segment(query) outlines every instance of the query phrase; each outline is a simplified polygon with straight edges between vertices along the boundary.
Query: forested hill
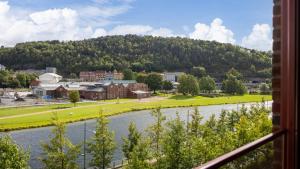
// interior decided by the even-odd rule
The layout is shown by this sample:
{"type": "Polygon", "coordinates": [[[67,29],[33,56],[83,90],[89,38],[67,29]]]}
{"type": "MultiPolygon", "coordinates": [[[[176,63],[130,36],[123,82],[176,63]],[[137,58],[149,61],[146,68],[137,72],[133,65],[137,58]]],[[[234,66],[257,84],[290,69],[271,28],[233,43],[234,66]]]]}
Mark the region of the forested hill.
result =
{"type": "Polygon", "coordinates": [[[266,52],[261,52],[247,49],[229,44],[183,38],[167,38],[147,36],[125,35],[127,36],[110,36],[78,41],[61,42],[57,41],[33,42],[21,43],[12,48],[0,48],[0,63],[11,69],[43,69],[47,66],[53,66],[57,67],[60,74],[67,75],[87,70],[114,70],[112,69],[122,70],[126,68],[131,68],[135,72],[144,71],[188,71],[194,66],[203,66],[210,75],[217,76],[222,75],[231,68],[235,68],[245,76],[249,77],[270,77],[271,69],[271,54],[266,52]]]}

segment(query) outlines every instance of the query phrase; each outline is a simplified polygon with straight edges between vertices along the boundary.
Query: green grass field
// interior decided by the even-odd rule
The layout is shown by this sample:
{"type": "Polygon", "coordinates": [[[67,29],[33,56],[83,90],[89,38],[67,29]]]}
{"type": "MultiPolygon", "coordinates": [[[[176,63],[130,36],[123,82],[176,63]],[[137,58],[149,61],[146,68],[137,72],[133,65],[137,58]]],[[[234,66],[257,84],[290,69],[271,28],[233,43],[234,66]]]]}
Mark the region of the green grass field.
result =
{"type": "Polygon", "coordinates": [[[69,104],[51,105],[31,107],[17,108],[0,108],[0,131],[5,131],[28,128],[46,126],[51,125],[52,121],[51,120],[53,116],[53,112],[56,112],[58,116],[62,121],[69,122],[80,121],[80,120],[96,118],[100,109],[103,110],[103,113],[108,116],[122,113],[132,111],[139,110],[152,109],[158,107],[164,108],[179,107],[201,106],[208,105],[227,104],[236,103],[257,102],[261,102],[262,99],[266,100],[271,100],[271,95],[251,95],[223,97],[217,97],[213,98],[198,96],[193,97],[191,96],[179,96],[169,95],[165,97],[157,97],[153,99],[144,99],[140,100],[134,99],[125,99],[104,101],[94,102],[78,103],[76,107],[73,107],[73,104],[69,104]]]}

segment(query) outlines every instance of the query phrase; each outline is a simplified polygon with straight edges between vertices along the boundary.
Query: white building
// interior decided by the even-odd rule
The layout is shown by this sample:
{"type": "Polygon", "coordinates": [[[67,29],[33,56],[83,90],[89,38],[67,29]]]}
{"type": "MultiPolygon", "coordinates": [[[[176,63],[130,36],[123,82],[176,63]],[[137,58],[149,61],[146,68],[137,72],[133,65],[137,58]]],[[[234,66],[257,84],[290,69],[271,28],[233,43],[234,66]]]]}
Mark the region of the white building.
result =
{"type": "Polygon", "coordinates": [[[180,75],[185,74],[182,72],[167,72],[163,73],[163,79],[164,81],[177,82],[180,75]]]}
{"type": "Polygon", "coordinates": [[[6,68],[4,65],[0,64],[0,71],[3,70],[7,69],[6,68]]]}
{"type": "Polygon", "coordinates": [[[61,79],[62,81],[62,76],[58,75],[54,73],[45,73],[39,76],[39,82],[40,80],[42,84],[43,83],[53,84],[58,83],[61,79]]]}

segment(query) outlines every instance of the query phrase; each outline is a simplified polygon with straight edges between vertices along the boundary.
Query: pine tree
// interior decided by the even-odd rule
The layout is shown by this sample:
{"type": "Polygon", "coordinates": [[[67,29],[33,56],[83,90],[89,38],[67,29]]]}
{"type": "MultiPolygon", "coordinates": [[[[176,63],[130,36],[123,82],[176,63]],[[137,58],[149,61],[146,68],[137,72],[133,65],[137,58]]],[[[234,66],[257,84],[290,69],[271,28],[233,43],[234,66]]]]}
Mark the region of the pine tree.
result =
{"type": "Polygon", "coordinates": [[[40,159],[44,165],[44,169],[74,169],[79,168],[77,164],[76,165],[76,160],[80,151],[80,145],[73,145],[69,139],[65,136],[66,131],[64,123],[58,120],[57,114],[55,114],[53,119],[53,123],[55,126],[52,131],[53,136],[54,137],[50,139],[50,143],[42,143],[42,148],[44,152],[44,157],[40,159]]]}
{"type": "Polygon", "coordinates": [[[95,136],[93,136],[91,142],[88,143],[88,152],[91,153],[92,157],[90,164],[92,166],[98,167],[100,169],[104,169],[107,167],[109,167],[112,161],[114,151],[116,147],[116,145],[114,139],[114,133],[109,131],[108,126],[108,121],[100,111],[99,119],[98,117],[95,136]]]}
{"type": "Polygon", "coordinates": [[[150,156],[150,140],[145,138],[139,137],[138,139],[138,143],[134,146],[132,152],[129,153],[129,157],[128,166],[125,168],[132,169],[148,169],[152,168],[152,165],[150,160],[149,162],[150,156]]]}
{"type": "Polygon", "coordinates": [[[124,143],[122,147],[122,152],[123,150],[124,156],[128,159],[129,159],[129,155],[133,150],[135,146],[139,143],[141,137],[141,133],[138,131],[134,122],[131,122],[128,129],[129,131],[128,137],[127,138],[123,138],[124,143]]]}
{"type": "Polygon", "coordinates": [[[153,151],[154,158],[156,159],[156,168],[160,169],[161,167],[161,162],[162,150],[161,146],[163,138],[164,128],[164,123],[166,120],[166,118],[162,113],[159,107],[151,112],[151,114],[155,119],[155,121],[153,125],[149,126],[148,130],[148,134],[151,140],[151,148],[153,151]]]}
{"type": "Polygon", "coordinates": [[[185,169],[187,168],[186,163],[186,152],[187,148],[186,145],[187,137],[186,139],[187,134],[185,129],[184,122],[182,121],[177,112],[177,116],[176,119],[172,120],[167,123],[167,128],[164,139],[163,144],[163,148],[165,165],[167,169],[185,169]]]}

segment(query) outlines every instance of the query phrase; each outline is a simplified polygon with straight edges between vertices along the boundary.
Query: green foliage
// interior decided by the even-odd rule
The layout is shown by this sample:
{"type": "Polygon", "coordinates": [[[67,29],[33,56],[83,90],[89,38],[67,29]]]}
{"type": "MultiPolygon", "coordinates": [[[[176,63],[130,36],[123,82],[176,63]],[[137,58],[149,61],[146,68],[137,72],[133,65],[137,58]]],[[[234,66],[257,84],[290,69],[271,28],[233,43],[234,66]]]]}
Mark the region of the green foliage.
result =
{"type": "Polygon", "coordinates": [[[28,88],[31,82],[36,79],[37,76],[35,74],[23,73],[17,73],[15,76],[15,73],[11,71],[5,70],[1,70],[0,73],[0,87],[3,88],[20,88],[18,87],[28,88]]]}
{"type": "Polygon", "coordinates": [[[79,91],[70,91],[69,94],[69,98],[70,102],[74,104],[74,108],[75,107],[77,102],[80,101],[80,96],[79,91]]]}
{"type": "Polygon", "coordinates": [[[173,85],[172,82],[168,81],[163,81],[162,84],[162,89],[168,91],[168,90],[172,90],[173,89],[173,85]]]}
{"type": "Polygon", "coordinates": [[[150,144],[149,139],[143,138],[140,137],[138,142],[136,146],[135,145],[129,156],[130,156],[128,160],[128,165],[125,167],[128,169],[149,169],[153,168],[150,161],[148,160],[151,158],[150,151],[150,144]]]}
{"type": "Polygon", "coordinates": [[[0,168],[7,169],[28,169],[30,168],[28,164],[29,157],[29,153],[25,152],[22,148],[15,144],[11,138],[7,135],[2,135],[0,138],[0,168]]]}
{"type": "Polygon", "coordinates": [[[135,79],[134,76],[134,72],[130,69],[125,69],[123,72],[124,75],[123,80],[134,80],[135,79]]]}
{"type": "Polygon", "coordinates": [[[179,92],[183,94],[184,95],[192,94],[190,95],[194,96],[198,94],[199,94],[199,85],[195,77],[191,75],[188,75],[184,74],[180,76],[178,82],[179,82],[178,91],[179,92]]]}
{"type": "Polygon", "coordinates": [[[198,67],[194,67],[192,68],[190,73],[194,76],[198,78],[200,78],[206,76],[206,69],[204,67],[200,66],[198,67]]]}
{"type": "Polygon", "coordinates": [[[210,93],[216,89],[216,85],[214,79],[209,76],[205,76],[205,77],[200,78],[199,83],[199,88],[201,92],[208,93],[206,92],[210,93]]]}
{"type": "Polygon", "coordinates": [[[166,120],[166,118],[161,111],[160,108],[159,108],[152,110],[151,114],[154,118],[155,120],[153,124],[152,125],[148,127],[147,131],[150,138],[151,144],[151,149],[153,152],[154,159],[156,159],[155,168],[160,169],[162,166],[161,160],[162,152],[162,148],[161,146],[163,141],[164,131],[164,124],[166,120]]]}
{"type": "Polygon", "coordinates": [[[129,159],[130,157],[130,153],[132,153],[134,148],[138,144],[141,139],[141,132],[140,134],[136,128],[136,127],[135,123],[131,122],[128,128],[129,132],[128,136],[126,137],[128,138],[123,138],[123,143],[124,141],[122,148],[123,153],[125,157],[125,158],[129,159]]]}
{"type": "Polygon", "coordinates": [[[76,162],[76,160],[79,154],[80,150],[80,145],[73,145],[69,139],[65,136],[66,131],[64,123],[58,120],[57,114],[54,114],[53,123],[55,126],[52,131],[53,137],[51,138],[49,143],[42,143],[43,154],[45,154],[40,159],[44,165],[44,169],[75,169],[79,168],[76,162]]]}
{"type": "Polygon", "coordinates": [[[260,93],[263,94],[269,94],[270,92],[270,88],[266,83],[262,83],[261,85],[260,83],[259,90],[260,88],[260,93]]]}
{"type": "Polygon", "coordinates": [[[137,82],[140,83],[145,83],[147,76],[147,74],[143,73],[138,73],[136,79],[137,82]]]}
{"type": "Polygon", "coordinates": [[[151,73],[146,77],[145,82],[148,86],[150,89],[154,91],[155,94],[157,89],[158,90],[161,89],[162,81],[162,76],[160,74],[156,73],[151,73]]]}
{"type": "Polygon", "coordinates": [[[98,167],[100,169],[104,169],[110,166],[110,165],[112,161],[114,151],[116,147],[116,144],[114,140],[114,133],[109,131],[108,126],[108,121],[101,111],[99,116],[97,120],[96,132],[89,143],[88,144],[88,152],[91,153],[92,157],[90,164],[92,166],[98,167]]]}
{"type": "Polygon", "coordinates": [[[242,80],[241,82],[242,76],[242,75],[234,69],[230,69],[226,74],[226,78],[222,83],[222,89],[224,93],[233,94],[233,95],[236,94],[242,95],[246,93],[247,91],[246,87],[244,86],[242,80]]]}
{"type": "Polygon", "coordinates": [[[184,153],[186,148],[185,145],[187,136],[185,127],[184,126],[184,122],[182,121],[177,112],[177,115],[175,119],[168,122],[167,125],[167,129],[164,136],[163,143],[163,148],[164,158],[165,168],[168,169],[185,169],[187,168],[186,164],[185,153],[184,153]]]}
{"type": "Polygon", "coordinates": [[[110,71],[115,70],[122,70],[129,68],[136,72],[147,71],[145,72],[160,71],[183,71],[188,72],[194,66],[204,65],[208,74],[218,79],[223,76],[223,73],[233,67],[237,69],[246,77],[250,76],[261,77],[270,76],[270,69],[272,64],[270,52],[262,52],[243,48],[235,45],[177,37],[167,38],[147,36],[125,35],[127,36],[110,36],[78,41],[61,42],[55,41],[35,42],[21,43],[11,48],[0,48],[0,63],[14,70],[33,68],[34,69],[43,69],[47,66],[56,66],[60,74],[65,76],[74,73],[78,74],[80,71],[95,70],[105,70],[110,71]],[[248,67],[255,66],[256,72],[252,72],[248,67]],[[217,69],[219,73],[215,73],[217,69]]]}

